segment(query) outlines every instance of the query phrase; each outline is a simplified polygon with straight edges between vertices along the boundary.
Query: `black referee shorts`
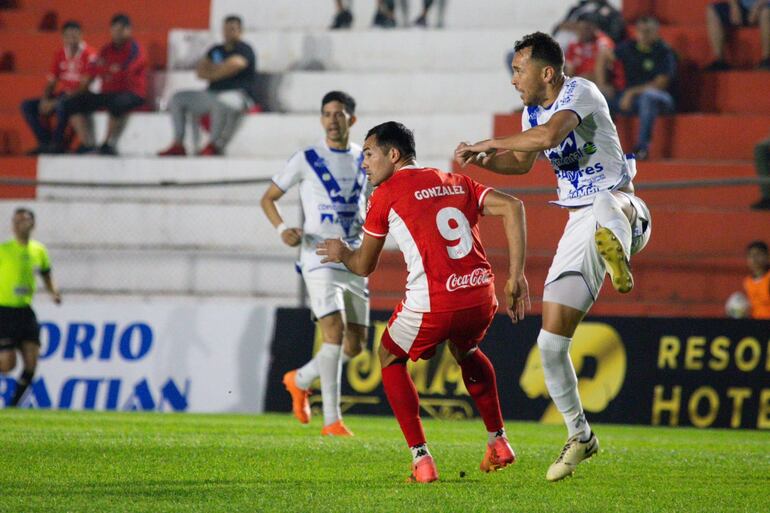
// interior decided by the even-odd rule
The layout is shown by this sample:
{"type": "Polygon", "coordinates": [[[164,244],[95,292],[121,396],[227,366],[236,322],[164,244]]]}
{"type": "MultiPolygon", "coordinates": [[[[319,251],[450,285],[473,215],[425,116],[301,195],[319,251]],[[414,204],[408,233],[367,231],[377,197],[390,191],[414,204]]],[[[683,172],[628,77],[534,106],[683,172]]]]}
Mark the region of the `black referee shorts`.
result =
{"type": "Polygon", "coordinates": [[[35,314],[31,307],[25,307],[17,308],[0,306],[0,350],[11,350],[20,348],[22,342],[34,342],[40,345],[40,328],[35,314]]]}

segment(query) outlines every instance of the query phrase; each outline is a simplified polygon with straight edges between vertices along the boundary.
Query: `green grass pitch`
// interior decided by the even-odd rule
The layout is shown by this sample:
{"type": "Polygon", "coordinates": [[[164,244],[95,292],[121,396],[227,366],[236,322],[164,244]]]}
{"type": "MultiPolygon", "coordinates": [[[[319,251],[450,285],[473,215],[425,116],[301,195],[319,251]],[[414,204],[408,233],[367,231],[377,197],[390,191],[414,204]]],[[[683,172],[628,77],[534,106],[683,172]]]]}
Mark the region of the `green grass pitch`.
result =
{"type": "Polygon", "coordinates": [[[602,450],[590,462],[581,464],[575,476],[559,483],[546,483],[544,473],[565,440],[563,427],[509,421],[506,427],[519,460],[515,465],[489,475],[478,470],[487,437],[481,421],[425,421],[426,433],[440,472],[440,482],[427,485],[406,483],[410,456],[394,418],[347,416],[346,423],[357,435],[351,439],[321,438],[319,419],[303,427],[288,415],[216,415],[68,412],[1,410],[0,415],[0,444],[3,453],[0,474],[0,512],[110,511],[249,512],[491,512],[770,512],[770,432],[594,425],[602,450]]]}

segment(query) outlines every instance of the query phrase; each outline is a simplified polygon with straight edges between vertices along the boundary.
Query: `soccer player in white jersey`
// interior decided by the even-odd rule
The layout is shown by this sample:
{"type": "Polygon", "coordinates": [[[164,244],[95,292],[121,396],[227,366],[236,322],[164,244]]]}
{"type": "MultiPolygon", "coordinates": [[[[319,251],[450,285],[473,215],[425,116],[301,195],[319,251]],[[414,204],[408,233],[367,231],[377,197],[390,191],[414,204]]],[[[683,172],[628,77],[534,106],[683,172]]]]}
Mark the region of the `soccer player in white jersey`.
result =
{"type": "Polygon", "coordinates": [[[573,473],[577,465],[598,451],[598,441],[586,420],[577,389],[577,378],[569,353],[571,340],[577,327],[596,299],[607,271],[615,289],[622,293],[628,293],[634,285],[628,259],[647,244],[651,231],[651,215],[644,202],[634,194],[633,179],[636,171],[633,156],[624,156],[606,101],[594,83],[582,78],[564,76],[563,71],[563,54],[558,44],[548,35],[538,32],[526,36],[515,44],[512,84],[521,95],[525,108],[522,119],[523,133],[469,144],[460,143],[454,156],[463,165],[472,162],[499,174],[524,174],[530,170],[539,152],[544,152],[554,168],[558,185],[558,200],[551,203],[569,210],[569,218],[547,276],[543,297],[542,327],[537,340],[549,394],[564,418],[568,429],[568,440],[555,462],[549,467],[546,476],[549,481],[557,481],[573,473]]]}
{"type": "Polygon", "coordinates": [[[308,399],[310,384],[320,376],[324,420],[323,435],[351,436],[352,432],[343,423],[339,406],[340,396],[341,365],[361,352],[366,340],[369,322],[369,297],[366,279],[349,272],[342,264],[323,263],[315,253],[317,243],[328,238],[341,238],[353,247],[360,245],[368,191],[360,147],[349,142],[349,131],[355,120],[355,100],[345,92],[331,91],[322,98],[321,123],[326,135],[324,140],[294,154],[284,169],[273,177],[273,181],[261,200],[261,207],[287,246],[300,246],[300,268],[310,299],[311,309],[323,334],[323,344],[314,357],[300,368],[286,373],[282,381],[292,397],[293,413],[301,423],[309,423],[311,414],[308,399]],[[305,222],[302,228],[286,226],[276,204],[289,188],[298,184],[305,222]]]}

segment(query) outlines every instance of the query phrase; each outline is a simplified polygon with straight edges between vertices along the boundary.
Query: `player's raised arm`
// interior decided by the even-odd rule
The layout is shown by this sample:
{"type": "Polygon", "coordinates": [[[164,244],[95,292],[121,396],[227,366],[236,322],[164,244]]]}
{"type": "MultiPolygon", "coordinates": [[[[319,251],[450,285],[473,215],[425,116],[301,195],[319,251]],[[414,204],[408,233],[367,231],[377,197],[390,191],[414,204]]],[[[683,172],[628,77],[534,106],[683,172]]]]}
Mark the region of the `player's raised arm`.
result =
{"type": "Polygon", "coordinates": [[[466,150],[472,146],[462,141],[457,147],[455,151],[455,159],[462,168],[471,163],[488,170],[500,174],[526,174],[532,168],[537,156],[537,152],[532,152],[496,151],[492,150],[488,152],[478,153],[466,150]]]}
{"type": "MultiPolygon", "coordinates": [[[[472,145],[459,145],[454,155],[462,165],[472,162],[479,163],[484,167],[492,171],[497,171],[493,168],[484,165],[484,160],[491,155],[493,160],[498,155],[503,158],[507,155],[513,155],[506,158],[514,161],[513,168],[517,168],[516,164],[530,163],[527,172],[534,162],[537,153],[557,146],[580,124],[580,118],[577,113],[571,110],[564,110],[554,114],[548,122],[513,135],[480,141],[472,145]],[[523,154],[529,160],[522,161],[523,154]]],[[[501,172],[505,174],[518,174],[514,171],[509,173],[501,172]]]]}
{"type": "Polygon", "coordinates": [[[531,306],[529,297],[528,284],[524,273],[526,253],[526,223],[525,210],[523,204],[519,199],[492,189],[483,199],[483,214],[503,217],[504,231],[508,243],[509,265],[509,278],[506,284],[505,289],[507,312],[511,320],[515,323],[524,318],[525,313],[531,306]]]}
{"type": "Polygon", "coordinates": [[[318,244],[316,253],[324,257],[320,263],[341,263],[347,267],[352,273],[365,277],[371,274],[376,268],[380,254],[384,246],[385,238],[378,238],[365,234],[361,245],[357,250],[352,250],[349,245],[340,239],[328,239],[318,244]]]}

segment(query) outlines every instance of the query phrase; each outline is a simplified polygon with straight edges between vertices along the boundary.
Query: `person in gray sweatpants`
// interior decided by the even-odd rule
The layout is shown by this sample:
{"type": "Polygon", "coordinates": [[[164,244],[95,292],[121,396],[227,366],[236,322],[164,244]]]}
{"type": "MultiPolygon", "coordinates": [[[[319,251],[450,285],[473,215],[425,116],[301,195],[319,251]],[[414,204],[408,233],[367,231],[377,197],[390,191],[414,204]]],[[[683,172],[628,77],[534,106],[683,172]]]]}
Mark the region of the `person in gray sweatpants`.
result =
{"type": "Polygon", "coordinates": [[[157,155],[162,156],[173,156],[186,155],[186,150],[183,143],[188,115],[192,116],[194,124],[205,114],[210,114],[210,142],[198,155],[222,155],[227,144],[234,134],[242,115],[255,104],[257,91],[256,59],[252,47],[241,40],[242,28],[242,19],[237,16],[227,16],[223,23],[224,44],[213,46],[197,65],[197,74],[199,78],[210,81],[208,89],[203,91],[189,90],[180,91],[174,94],[169,104],[174,126],[174,140],[171,146],[157,155]]]}

